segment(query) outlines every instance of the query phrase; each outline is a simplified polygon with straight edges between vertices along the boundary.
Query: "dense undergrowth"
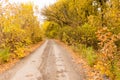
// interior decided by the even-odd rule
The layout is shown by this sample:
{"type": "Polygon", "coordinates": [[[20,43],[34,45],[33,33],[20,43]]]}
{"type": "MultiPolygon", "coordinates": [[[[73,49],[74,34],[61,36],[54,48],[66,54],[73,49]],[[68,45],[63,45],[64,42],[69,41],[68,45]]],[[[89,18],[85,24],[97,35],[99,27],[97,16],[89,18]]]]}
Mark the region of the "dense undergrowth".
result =
{"type": "Polygon", "coordinates": [[[45,37],[58,39],[70,46],[87,60],[88,64],[101,74],[105,76],[111,80],[120,80],[120,55],[120,1],[118,0],[108,0],[110,1],[104,0],[60,0],[55,3],[56,4],[50,5],[50,6],[43,9],[41,13],[46,17],[46,21],[44,22],[43,26],[45,33],[43,33],[47,36],[45,37]]]}
{"type": "Polygon", "coordinates": [[[2,0],[1,2],[0,0],[0,64],[2,64],[8,61],[10,60],[8,59],[13,58],[10,56],[15,56],[17,58],[23,58],[25,56],[24,52],[27,47],[28,46],[32,44],[36,43],[42,40],[42,32],[40,28],[39,21],[38,21],[36,16],[34,14],[34,9],[33,4],[29,3],[13,4],[10,3],[6,1],[2,0]]]}

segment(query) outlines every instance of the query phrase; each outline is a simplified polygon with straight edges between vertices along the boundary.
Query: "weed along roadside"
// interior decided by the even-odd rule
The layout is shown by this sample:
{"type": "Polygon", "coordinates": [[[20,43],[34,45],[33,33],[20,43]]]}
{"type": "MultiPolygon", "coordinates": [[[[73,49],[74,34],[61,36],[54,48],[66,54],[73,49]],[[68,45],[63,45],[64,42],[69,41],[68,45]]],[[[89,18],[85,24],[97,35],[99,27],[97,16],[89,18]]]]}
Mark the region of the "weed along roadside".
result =
{"type": "MultiPolygon", "coordinates": [[[[6,52],[8,51],[4,51],[4,53],[5,57],[4,56],[4,61],[2,61],[2,63],[0,65],[0,74],[1,74],[6,71],[10,69],[14,66],[15,66],[15,64],[19,62],[21,59],[25,58],[31,54],[39,47],[45,42],[43,41],[40,42],[35,44],[33,44],[31,45],[26,47],[23,52],[24,53],[20,53],[24,55],[25,56],[19,57],[17,56],[13,53],[5,53],[6,52]],[[10,56],[6,56],[5,54],[8,54],[10,56]]],[[[3,56],[2,55],[2,57],[3,57],[3,56]]],[[[2,58],[2,60],[3,60],[3,59],[2,58]]]]}

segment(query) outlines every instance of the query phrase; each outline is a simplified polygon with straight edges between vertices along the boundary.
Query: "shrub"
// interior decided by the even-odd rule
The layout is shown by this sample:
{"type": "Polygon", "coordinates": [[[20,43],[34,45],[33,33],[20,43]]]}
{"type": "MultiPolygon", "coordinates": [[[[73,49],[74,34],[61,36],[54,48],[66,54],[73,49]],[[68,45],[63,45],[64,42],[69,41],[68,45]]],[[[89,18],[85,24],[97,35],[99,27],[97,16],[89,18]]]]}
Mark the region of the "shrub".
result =
{"type": "Polygon", "coordinates": [[[88,24],[84,24],[81,28],[80,26],[73,28],[75,27],[66,26],[62,28],[61,29],[59,33],[59,36],[62,41],[66,42],[71,45],[73,45],[75,43],[81,43],[86,45],[87,46],[92,46],[93,48],[97,48],[98,47],[97,44],[98,40],[97,40],[95,32],[97,31],[97,28],[95,27],[93,27],[88,24]]]}
{"type": "Polygon", "coordinates": [[[97,41],[98,43],[95,32],[97,31],[97,28],[89,25],[90,24],[85,24],[80,28],[81,36],[80,34],[81,39],[81,43],[85,44],[87,46],[93,46],[95,49],[97,46],[97,41]]]}
{"type": "Polygon", "coordinates": [[[117,47],[115,43],[118,39],[117,40],[117,35],[114,34],[110,32],[110,30],[106,27],[103,28],[100,28],[97,33],[96,32],[99,42],[100,40],[99,44],[100,48],[98,49],[100,49],[99,53],[100,51],[99,60],[100,60],[102,64],[99,64],[105,69],[101,69],[101,67],[99,67],[99,68],[103,74],[105,74],[111,78],[112,80],[116,80],[117,79],[117,75],[119,75],[115,73],[118,72],[120,68],[119,69],[118,63],[119,59],[119,55],[118,57],[119,53],[117,51],[117,47]]]}
{"type": "Polygon", "coordinates": [[[20,48],[18,48],[14,51],[16,55],[18,58],[22,58],[26,56],[25,55],[24,48],[22,47],[20,48]]]}

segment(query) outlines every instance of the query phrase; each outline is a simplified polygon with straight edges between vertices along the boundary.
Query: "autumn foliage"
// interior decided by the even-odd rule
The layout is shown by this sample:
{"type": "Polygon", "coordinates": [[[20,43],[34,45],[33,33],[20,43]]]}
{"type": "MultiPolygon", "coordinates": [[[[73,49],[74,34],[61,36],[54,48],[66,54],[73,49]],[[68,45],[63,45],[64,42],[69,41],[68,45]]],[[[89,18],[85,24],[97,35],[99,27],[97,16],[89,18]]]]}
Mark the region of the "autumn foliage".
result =
{"type": "Polygon", "coordinates": [[[12,4],[8,2],[3,0],[3,1],[0,2],[0,64],[4,62],[8,61],[8,60],[11,55],[15,55],[15,56],[20,58],[24,57],[24,51],[25,47],[31,44],[38,42],[42,40],[42,33],[39,25],[39,21],[38,21],[36,16],[34,14],[33,5],[32,3],[24,4],[25,3],[21,4],[17,5],[18,4],[12,4]]]}
{"type": "MultiPolygon", "coordinates": [[[[52,35],[46,35],[46,37],[50,38],[54,38],[59,39],[65,43],[73,48],[74,50],[79,52],[79,54],[83,56],[87,60],[88,64],[101,74],[101,76],[100,80],[106,78],[106,77],[111,80],[120,80],[120,61],[119,63],[120,55],[120,1],[118,0],[58,0],[55,4],[51,5],[50,6],[43,9],[41,13],[47,18],[45,20],[51,24],[53,25],[50,25],[44,26],[46,23],[43,24],[43,27],[45,27],[47,31],[46,34],[49,33],[54,34],[52,35]],[[57,26],[54,25],[58,24],[57,25],[57,26]]],[[[96,79],[91,79],[94,80],[99,80],[98,78],[96,79]]]]}
{"type": "Polygon", "coordinates": [[[98,30],[98,32],[96,32],[98,39],[100,42],[98,43],[100,47],[99,50],[100,50],[99,53],[100,51],[99,55],[99,57],[100,55],[99,60],[95,66],[96,66],[96,68],[101,70],[101,73],[106,74],[108,77],[109,75],[112,80],[117,79],[118,79],[120,75],[119,73],[120,69],[119,71],[120,68],[119,63],[119,56],[120,54],[118,50],[118,46],[114,43],[119,40],[119,36],[118,38],[119,35],[114,34],[109,31],[110,30],[106,28],[108,27],[104,27],[104,28],[98,30]]]}

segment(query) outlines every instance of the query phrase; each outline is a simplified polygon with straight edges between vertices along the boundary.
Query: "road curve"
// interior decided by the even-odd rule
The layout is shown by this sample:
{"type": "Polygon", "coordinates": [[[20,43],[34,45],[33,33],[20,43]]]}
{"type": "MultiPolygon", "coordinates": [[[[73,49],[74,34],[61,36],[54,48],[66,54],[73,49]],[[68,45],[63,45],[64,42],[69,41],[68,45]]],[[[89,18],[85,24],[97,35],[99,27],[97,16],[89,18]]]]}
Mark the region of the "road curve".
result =
{"type": "Polygon", "coordinates": [[[16,63],[16,65],[14,67],[7,71],[2,74],[0,74],[0,80],[85,80],[85,76],[84,71],[80,65],[79,64],[79,68],[81,68],[81,72],[78,71],[78,65],[73,62],[72,57],[66,49],[65,49],[60,45],[53,40],[46,40],[46,42],[33,53],[29,56],[21,60],[20,62],[16,63]]]}

